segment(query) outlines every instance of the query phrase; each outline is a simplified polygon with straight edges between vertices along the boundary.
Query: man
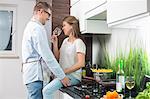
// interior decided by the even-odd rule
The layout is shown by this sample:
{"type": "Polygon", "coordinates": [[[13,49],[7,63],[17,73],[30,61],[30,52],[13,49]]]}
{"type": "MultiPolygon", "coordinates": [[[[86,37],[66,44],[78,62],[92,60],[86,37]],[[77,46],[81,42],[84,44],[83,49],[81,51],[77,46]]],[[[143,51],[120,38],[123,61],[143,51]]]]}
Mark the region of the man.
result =
{"type": "Polygon", "coordinates": [[[27,25],[24,31],[24,34],[22,44],[22,51],[23,69],[23,80],[25,85],[26,85],[28,93],[28,98],[31,99],[41,99],[43,98],[42,94],[43,82],[43,72],[41,62],[44,61],[47,65],[51,72],[57,77],[58,77],[64,86],[68,86],[69,84],[69,79],[68,79],[58,63],[49,47],[46,31],[44,27],[44,25],[49,18],[51,14],[51,9],[49,5],[45,2],[40,2],[35,5],[34,10],[33,17],[27,25]]]}

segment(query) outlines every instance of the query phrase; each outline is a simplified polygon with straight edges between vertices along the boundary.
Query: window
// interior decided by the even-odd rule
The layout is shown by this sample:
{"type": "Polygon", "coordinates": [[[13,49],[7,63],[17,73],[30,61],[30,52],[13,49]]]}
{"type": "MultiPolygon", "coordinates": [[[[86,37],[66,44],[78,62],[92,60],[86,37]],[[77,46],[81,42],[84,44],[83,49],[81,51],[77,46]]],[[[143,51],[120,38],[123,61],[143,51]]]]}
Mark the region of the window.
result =
{"type": "Polygon", "coordinates": [[[16,24],[16,5],[6,4],[0,4],[0,58],[3,57],[17,57],[17,39],[16,24]]]}

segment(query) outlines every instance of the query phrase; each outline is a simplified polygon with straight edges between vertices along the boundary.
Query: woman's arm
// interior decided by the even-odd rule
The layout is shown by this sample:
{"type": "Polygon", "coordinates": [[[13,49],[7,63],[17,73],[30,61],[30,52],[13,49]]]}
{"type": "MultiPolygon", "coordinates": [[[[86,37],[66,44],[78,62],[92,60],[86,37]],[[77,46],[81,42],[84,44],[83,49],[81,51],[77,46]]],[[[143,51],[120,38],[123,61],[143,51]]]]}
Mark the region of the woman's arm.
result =
{"type": "Polygon", "coordinates": [[[68,74],[73,72],[85,66],[85,54],[80,52],[77,52],[77,63],[70,67],[65,69],[64,71],[66,75],[67,74],[68,74]]]}
{"type": "Polygon", "coordinates": [[[58,40],[57,35],[53,35],[52,38],[53,48],[53,52],[56,59],[59,60],[59,55],[60,53],[58,47],[58,40]]]}
{"type": "Polygon", "coordinates": [[[56,46],[53,46],[53,50],[54,56],[55,56],[58,61],[59,59],[59,55],[60,53],[59,52],[58,45],[54,45],[56,46]]]}

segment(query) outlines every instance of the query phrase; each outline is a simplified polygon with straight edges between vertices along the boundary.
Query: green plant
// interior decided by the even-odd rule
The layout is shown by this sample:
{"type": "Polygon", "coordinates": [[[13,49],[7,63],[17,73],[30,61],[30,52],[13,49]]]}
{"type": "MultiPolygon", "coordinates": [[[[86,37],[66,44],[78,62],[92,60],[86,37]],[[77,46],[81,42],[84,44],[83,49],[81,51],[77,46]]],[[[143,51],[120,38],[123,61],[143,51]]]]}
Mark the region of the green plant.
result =
{"type": "MultiPolygon", "coordinates": [[[[150,67],[147,53],[145,49],[143,48],[130,48],[130,50],[128,54],[127,53],[123,53],[120,49],[118,52],[115,58],[111,59],[110,54],[109,54],[107,49],[105,47],[104,52],[105,52],[103,57],[103,66],[105,66],[105,68],[109,68],[113,70],[115,74],[117,72],[118,68],[118,64],[120,60],[123,60],[123,65],[124,63],[123,67],[125,74],[125,76],[131,74],[131,73],[134,74],[135,78],[136,87],[139,92],[140,88],[140,85],[141,81],[145,74],[149,75],[150,73],[150,67]]],[[[114,73],[113,75],[115,76],[114,73]]]]}
{"type": "Polygon", "coordinates": [[[125,75],[127,75],[134,74],[135,78],[135,82],[137,87],[137,90],[140,90],[140,85],[141,81],[144,76],[144,75],[150,73],[146,70],[149,68],[148,61],[148,57],[146,51],[142,48],[130,48],[130,51],[125,63],[126,63],[126,65],[124,69],[125,73],[125,75]]]}
{"type": "Polygon", "coordinates": [[[145,88],[141,93],[140,91],[136,97],[136,99],[150,99],[150,82],[147,82],[146,86],[146,90],[145,88]]]}

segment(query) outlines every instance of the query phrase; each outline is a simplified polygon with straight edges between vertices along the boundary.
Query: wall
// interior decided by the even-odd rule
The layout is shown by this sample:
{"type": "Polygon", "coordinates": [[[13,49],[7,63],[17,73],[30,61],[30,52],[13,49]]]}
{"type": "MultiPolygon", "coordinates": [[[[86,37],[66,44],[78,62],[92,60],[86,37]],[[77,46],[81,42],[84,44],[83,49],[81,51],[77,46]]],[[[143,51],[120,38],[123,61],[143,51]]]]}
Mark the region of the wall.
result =
{"type": "Polygon", "coordinates": [[[150,30],[149,28],[150,24],[150,15],[149,17],[145,17],[135,20],[125,23],[124,24],[124,28],[118,28],[112,29],[112,33],[111,37],[109,41],[109,43],[107,43],[107,46],[113,58],[114,55],[115,57],[116,51],[121,50],[126,53],[128,53],[131,45],[132,48],[137,47],[135,48],[140,47],[145,48],[150,58],[150,32],[149,34],[150,30]]]}
{"type": "Polygon", "coordinates": [[[109,43],[109,42],[111,35],[104,34],[98,35],[94,34],[93,37],[92,41],[93,39],[92,43],[93,41],[92,48],[92,64],[100,64],[101,58],[102,57],[104,52],[103,53],[103,49],[105,46],[104,45],[108,43],[109,43]]]}
{"type": "Polygon", "coordinates": [[[35,2],[34,0],[0,0],[0,3],[5,4],[16,4],[17,6],[17,35],[18,41],[17,39],[19,58],[0,58],[0,99],[26,99],[25,86],[23,84],[22,79],[22,75],[20,69],[21,71],[21,44],[23,32],[25,25],[31,17],[32,13],[33,6],[35,2]]]}
{"type": "MultiPolygon", "coordinates": [[[[52,0],[52,11],[53,9],[52,16],[52,22],[53,20],[52,25],[52,26],[53,31],[55,27],[58,26],[60,28],[62,28],[62,21],[64,18],[65,17],[70,15],[70,0],[52,0]]],[[[66,36],[64,36],[64,33],[61,33],[60,37],[59,35],[59,44],[58,42],[59,48],[61,46],[62,42],[66,36]]]]}
{"type": "Polygon", "coordinates": [[[141,47],[145,48],[150,58],[150,27],[149,29],[150,23],[150,16],[148,17],[141,18],[137,20],[135,20],[118,25],[117,28],[112,28],[112,34],[107,37],[103,35],[98,35],[93,36],[93,63],[99,63],[99,61],[102,56],[102,45],[101,47],[100,42],[104,42],[105,41],[107,49],[109,50],[109,54],[110,52],[112,59],[117,54],[116,52],[121,50],[126,53],[128,53],[130,48],[130,46],[135,47],[141,47]]]}
{"type": "Polygon", "coordinates": [[[56,26],[61,25],[62,27],[62,21],[64,18],[65,17],[69,15],[70,13],[70,0],[52,0],[52,11],[53,9],[52,15],[53,13],[52,17],[53,23],[52,22],[53,30],[56,26]]]}

